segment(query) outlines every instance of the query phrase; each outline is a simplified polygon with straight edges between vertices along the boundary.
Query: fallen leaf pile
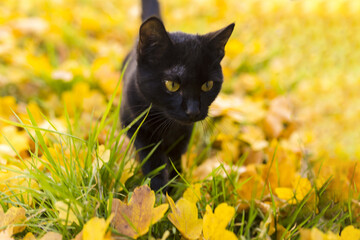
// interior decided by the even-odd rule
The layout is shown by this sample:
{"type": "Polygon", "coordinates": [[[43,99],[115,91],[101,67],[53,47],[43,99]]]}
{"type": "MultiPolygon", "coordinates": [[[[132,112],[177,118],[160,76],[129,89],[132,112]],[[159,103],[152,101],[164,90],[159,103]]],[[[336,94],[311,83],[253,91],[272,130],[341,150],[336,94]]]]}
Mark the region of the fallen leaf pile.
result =
{"type": "Polygon", "coordinates": [[[307,0],[299,1],[277,0],[244,0],[160,1],[162,16],[168,31],[181,31],[201,34],[218,29],[233,21],[237,25],[226,47],[226,53],[222,63],[224,78],[222,91],[210,108],[210,118],[197,124],[187,152],[182,158],[183,173],[171,186],[172,192],[155,194],[147,185],[151,179],[144,178],[130,139],[125,138],[126,129],[120,127],[117,108],[120,104],[122,89],[119,83],[123,58],[132,47],[138,33],[141,11],[139,1],[113,0],[90,0],[86,1],[64,0],[30,0],[24,1],[2,0],[0,4],[0,239],[48,240],[65,239],[87,240],[140,239],[360,239],[360,149],[359,145],[360,91],[359,51],[360,33],[360,2],[348,0],[307,0]]]}

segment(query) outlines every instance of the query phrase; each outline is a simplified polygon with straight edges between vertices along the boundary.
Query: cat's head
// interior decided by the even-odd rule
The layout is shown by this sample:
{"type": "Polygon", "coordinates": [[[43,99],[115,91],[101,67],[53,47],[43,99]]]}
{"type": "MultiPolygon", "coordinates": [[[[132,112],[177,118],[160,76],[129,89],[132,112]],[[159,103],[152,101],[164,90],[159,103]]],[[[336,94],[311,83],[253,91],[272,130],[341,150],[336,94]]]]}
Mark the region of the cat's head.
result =
{"type": "Polygon", "coordinates": [[[209,107],[220,91],[223,80],[223,75],[220,63],[224,55],[224,48],[234,28],[234,23],[220,30],[203,35],[197,35],[187,34],[180,32],[168,33],[160,19],[155,17],[151,17],[142,24],[140,28],[139,39],[137,49],[137,61],[138,65],[137,82],[139,88],[145,98],[164,113],[168,117],[181,123],[192,123],[196,121],[202,120],[207,116],[209,107]]]}

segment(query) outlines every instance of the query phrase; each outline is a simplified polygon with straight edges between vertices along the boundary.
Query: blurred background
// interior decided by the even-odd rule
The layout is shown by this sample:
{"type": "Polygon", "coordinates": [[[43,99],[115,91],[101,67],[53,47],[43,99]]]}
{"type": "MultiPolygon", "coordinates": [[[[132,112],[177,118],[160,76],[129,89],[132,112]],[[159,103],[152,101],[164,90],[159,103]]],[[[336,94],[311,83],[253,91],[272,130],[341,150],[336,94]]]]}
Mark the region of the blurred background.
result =
{"type": "MultiPolygon", "coordinates": [[[[225,80],[223,92],[214,105],[213,113],[221,133],[215,143],[219,149],[236,149],[237,155],[229,157],[228,150],[221,158],[239,158],[244,151],[248,154],[248,163],[263,163],[266,150],[276,141],[283,141],[287,149],[335,168],[323,172],[324,176],[335,173],[337,167],[360,160],[360,133],[359,129],[360,109],[360,17],[360,2],[352,0],[241,0],[186,0],[170,1],[160,0],[162,16],[167,30],[202,34],[216,30],[232,22],[236,23],[235,30],[227,46],[223,66],[225,80]]],[[[103,112],[120,76],[120,67],[125,56],[132,47],[140,25],[140,1],[120,0],[1,0],[0,5],[0,114],[2,118],[16,120],[8,106],[18,114],[26,114],[26,106],[33,112],[43,112],[52,119],[61,119],[65,105],[71,116],[86,120],[92,112],[96,118],[103,112]]],[[[3,128],[2,132],[12,136],[20,132],[3,128]]],[[[345,175],[357,165],[346,165],[345,175]]]]}

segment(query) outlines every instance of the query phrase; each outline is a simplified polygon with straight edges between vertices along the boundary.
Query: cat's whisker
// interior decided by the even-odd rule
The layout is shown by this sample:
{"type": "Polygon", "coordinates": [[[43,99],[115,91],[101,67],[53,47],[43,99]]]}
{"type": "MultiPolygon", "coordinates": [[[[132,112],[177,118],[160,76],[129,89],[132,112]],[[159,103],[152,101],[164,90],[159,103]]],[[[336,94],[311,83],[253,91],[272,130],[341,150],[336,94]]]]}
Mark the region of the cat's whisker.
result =
{"type": "Polygon", "coordinates": [[[204,135],[206,133],[206,129],[204,125],[204,120],[200,121],[203,131],[204,135]]]}
{"type": "Polygon", "coordinates": [[[159,124],[155,129],[150,137],[150,139],[154,139],[153,138],[155,135],[160,136],[162,135],[160,134],[159,134],[160,132],[159,133],[156,131],[160,130],[161,132],[162,127],[164,127],[165,123],[166,125],[167,119],[163,119],[165,120],[159,124]]]}
{"type": "MultiPolygon", "coordinates": [[[[213,119],[209,117],[205,118],[205,126],[210,135],[214,135],[215,130],[219,130],[218,129],[217,126],[213,123],[213,119]]],[[[220,131],[216,131],[218,132],[220,131]]]]}
{"type": "Polygon", "coordinates": [[[168,131],[169,128],[170,130],[174,122],[174,120],[170,119],[169,118],[168,124],[165,126],[164,133],[168,131]]]}

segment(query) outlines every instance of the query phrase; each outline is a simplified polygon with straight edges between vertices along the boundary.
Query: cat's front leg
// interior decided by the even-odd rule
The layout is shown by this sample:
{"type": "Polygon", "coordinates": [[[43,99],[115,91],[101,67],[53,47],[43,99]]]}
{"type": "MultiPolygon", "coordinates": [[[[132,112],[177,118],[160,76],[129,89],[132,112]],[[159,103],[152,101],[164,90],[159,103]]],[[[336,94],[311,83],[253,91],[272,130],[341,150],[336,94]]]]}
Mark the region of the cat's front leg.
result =
{"type": "Polygon", "coordinates": [[[140,150],[138,152],[142,166],[143,175],[145,176],[147,175],[156,169],[164,165],[165,167],[161,170],[155,176],[151,178],[151,183],[150,185],[152,189],[156,191],[158,190],[168,183],[169,179],[169,174],[167,166],[167,162],[168,162],[166,154],[161,150],[161,146],[157,146],[159,147],[153,151],[155,144],[150,142],[146,140],[145,134],[138,134],[135,140],[135,148],[140,150]]]}

